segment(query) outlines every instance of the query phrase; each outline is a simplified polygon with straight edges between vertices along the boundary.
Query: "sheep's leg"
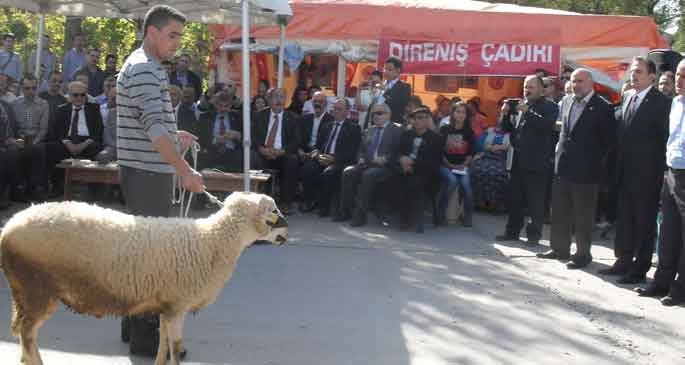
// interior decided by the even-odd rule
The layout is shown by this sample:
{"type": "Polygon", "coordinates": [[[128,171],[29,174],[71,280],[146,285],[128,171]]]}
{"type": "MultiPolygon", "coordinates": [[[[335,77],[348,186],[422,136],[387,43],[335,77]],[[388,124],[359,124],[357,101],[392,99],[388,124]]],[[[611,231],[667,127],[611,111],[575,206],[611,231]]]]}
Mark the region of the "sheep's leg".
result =
{"type": "Polygon", "coordinates": [[[38,332],[43,323],[53,314],[57,307],[57,301],[48,298],[47,302],[43,308],[36,306],[37,302],[31,303],[29,310],[22,321],[20,331],[20,341],[22,348],[22,356],[21,361],[26,365],[43,365],[37,344],[38,332]]]}
{"type": "Polygon", "coordinates": [[[171,354],[170,359],[170,363],[173,365],[180,365],[180,355],[183,350],[182,334],[185,312],[180,312],[165,316],[166,322],[166,327],[169,346],[171,354]]]}
{"type": "Polygon", "coordinates": [[[167,361],[167,357],[169,350],[168,336],[168,332],[166,322],[167,322],[165,314],[160,314],[159,319],[160,324],[159,331],[159,345],[155,361],[155,365],[165,365],[167,361]]]}

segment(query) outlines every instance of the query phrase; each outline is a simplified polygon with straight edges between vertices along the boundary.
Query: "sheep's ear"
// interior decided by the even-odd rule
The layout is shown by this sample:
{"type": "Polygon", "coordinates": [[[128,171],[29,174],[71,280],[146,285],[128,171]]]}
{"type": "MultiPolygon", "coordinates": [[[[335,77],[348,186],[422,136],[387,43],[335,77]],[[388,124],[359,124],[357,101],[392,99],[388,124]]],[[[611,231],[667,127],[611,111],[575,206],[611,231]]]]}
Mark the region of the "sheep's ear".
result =
{"type": "Polygon", "coordinates": [[[266,233],[269,229],[267,222],[271,219],[270,214],[271,216],[275,206],[273,199],[265,195],[260,195],[254,212],[255,216],[254,219],[255,223],[255,227],[258,233],[262,234],[266,233]]]}

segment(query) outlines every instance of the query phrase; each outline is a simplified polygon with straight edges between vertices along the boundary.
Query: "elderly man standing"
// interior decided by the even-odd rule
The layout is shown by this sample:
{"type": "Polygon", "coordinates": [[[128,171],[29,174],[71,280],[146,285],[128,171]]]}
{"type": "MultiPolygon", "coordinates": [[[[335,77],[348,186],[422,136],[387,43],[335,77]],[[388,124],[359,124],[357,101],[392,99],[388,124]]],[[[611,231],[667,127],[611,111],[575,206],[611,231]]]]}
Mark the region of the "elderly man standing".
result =
{"type": "Polygon", "coordinates": [[[562,127],[556,153],[557,176],[553,188],[553,207],[551,234],[551,251],[537,256],[544,259],[571,260],[566,266],[570,269],[582,268],[592,263],[591,248],[591,236],[595,215],[600,177],[604,167],[602,162],[615,142],[615,123],[613,107],[593,91],[594,83],[589,70],[580,68],[574,71],[571,76],[573,95],[567,95],[561,102],[561,115],[562,127]],[[570,257],[571,237],[575,232],[577,251],[570,257]]]}
{"type": "MultiPolygon", "coordinates": [[[[524,90],[525,102],[518,103],[517,110],[519,115],[517,124],[511,136],[511,142],[514,148],[513,162],[511,168],[511,196],[508,219],[505,233],[495,238],[500,241],[514,241],[519,240],[519,234],[524,225],[524,207],[527,206],[532,221],[527,225],[527,244],[531,246],[537,246],[542,235],[542,228],[544,217],[544,207],[548,176],[550,165],[548,152],[552,150],[553,129],[558,115],[558,106],[544,97],[544,81],[536,75],[529,75],[524,82],[524,90]]],[[[503,115],[509,114],[509,103],[504,103],[501,110],[503,115]]]]}
{"type": "Polygon", "coordinates": [[[365,131],[359,152],[360,157],[358,163],[345,169],[342,176],[341,203],[340,214],[333,220],[342,221],[352,218],[351,226],[356,227],[366,225],[367,212],[374,190],[394,173],[390,166],[397,160],[399,149],[399,144],[403,129],[401,125],[390,121],[391,109],[387,104],[374,104],[370,109],[372,126],[365,131]],[[354,214],[351,213],[354,205],[354,214]]]}
{"type": "Polygon", "coordinates": [[[637,284],[645,281],[645,277],[651,266],[655,242],[657,210],[665,166],[666,141],[668,137],[668,118],[671,101],[654,87],[656,76],[656,66],[653,61],[642,57],[635,57],[630,68],[630,78],[633,89],[625,93],[618,130],[616,178],[619,189],[619,215],[614,246],[616,260],[612,267],[598,271],[600,274],[623,276],[617,281],[622,284],[637,284]]]}
{"type": "Polygon", "coordinates": [[[668,167],[661,196],[662,204],[663,221],[661,227],[661,242],[658,249],[659,261],[653,280],[647,287],[636,289],[640,296],[657,297],[663,297],[660,302],[666,306],[680,305],[685,304],[685,249],[684,244],[685,228],[683,224],[685,217],[685,148],[682,141],[685,136],[685,59],[678,64],[676,76],[676,96],[673,100],[670,112],[669,136],[666,149],[666,163],[668,167]]]}

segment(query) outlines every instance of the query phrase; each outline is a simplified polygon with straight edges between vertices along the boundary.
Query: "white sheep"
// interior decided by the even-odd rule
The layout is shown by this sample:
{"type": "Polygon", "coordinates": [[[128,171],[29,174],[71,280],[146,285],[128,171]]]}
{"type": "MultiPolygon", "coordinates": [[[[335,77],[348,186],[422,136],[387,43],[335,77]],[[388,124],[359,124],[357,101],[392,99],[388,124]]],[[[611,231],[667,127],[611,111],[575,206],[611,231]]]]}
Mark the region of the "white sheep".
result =
{"type": "Polygon", "coordinates": [[[184,318],[188,311],[196,311],[213,302],[231,275],[242,251],[257,239],[281,244],[287,238],[287,225],[270,196],[249,193],[232,193],[219,211],[205,219],[157,218],[134,216],[84,203],[72,202],[47,203],[33,206],[16,214],[7,222],[0,238],[0,260],[13,297],[12,333],[20,338],[23,364],[42,364],[37,344],[38,329],[55,312],[59,300],[78,313],[99,317],[107,315],[124,316],[152,313],[160,313],[160,342],[155,365],[165,364],[169,350],[171,363],[178,364],[182,345],[182,330],[184,318]]]}

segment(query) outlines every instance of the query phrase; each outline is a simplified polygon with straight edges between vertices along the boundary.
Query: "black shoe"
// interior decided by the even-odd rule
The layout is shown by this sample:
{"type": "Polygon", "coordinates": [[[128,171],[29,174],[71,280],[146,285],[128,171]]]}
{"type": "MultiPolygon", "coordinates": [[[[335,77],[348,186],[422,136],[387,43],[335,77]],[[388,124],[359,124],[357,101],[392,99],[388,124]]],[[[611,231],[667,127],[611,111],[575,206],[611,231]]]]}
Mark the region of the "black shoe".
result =
{"type": "Polygon", "coordinates": [[[366,225],[366,220],[360,217],[356,217],[350,222],[350,226],[355,227],[360,227],[366,225]]]}
{"type": "Polygon", "coordinates": [[[540,244],[539,241],[540,240],[532,240],[528,239],[530,240],[525,241],[525,245],[529,247],[536,247],[540,244]]]}
{"type": "Polygon", "coordinates": [[[498,235],[495,238],[496,241],[518,241],[519,239],[519,237],[517,235],[506,233],[498,235]]]}
{"type": "Polygon", "coordinates": [[[588,266],[592,261],[592,256],[590,255],[582,256],[572,255],[570,261],[566,265],[568,269],[580,269],[588,266]]]}
{"type": "Polygon", "coordinates": [[[324,217],[328,217],[329,215],[329,211],[324,209],[321,209],[320,211],[319,209],[318,216],[323,218],[324,217]]]}
{"type": "Polygon", "coordinates": [[[674,297],[670,295],[667,295],[660,300],[663,306],[673,306],[685,304],[685,298],[674,297]]]}
{"type": "Polygon", "coordinates": [[[343,222],[348,220],[351,218],[351,214],[347,213],[338,213],[340,214],[336,214],[332,219],[333,222],[343,222]]]}
{"type": "Polygon", "coordinates": [[[617,260],[611,267],[603,269],[598,270],[598,274],[602,275],[615,276],[622,276],[627,275],[629,271],[629,266],[623,262],[626,262],[624,261],[619,261],[617,260]]]}
{"type": "Polygon", "coordinates": [[[637,294],[642,297],[660,297],[658,298],[664,297],[668,295],[668,289],[659,287],[653,283],[652,283],[644,287],[640,287],[633,289],[637,294]]]}
{"type": "Polygon", "coordinates": [[[628,274],[619,278],[617,281],[618,284],[639,284],[643,283],[647,280],[646,279],[645,275],[628,274]]]}
{"type": "Polygon", "coordinates": [[[544,259],[564,260],[568,260],[570,257],[570,255],[560,255],[557,251],[551,250],[545,253],[537,253],[536,257],[544,259]]]}

